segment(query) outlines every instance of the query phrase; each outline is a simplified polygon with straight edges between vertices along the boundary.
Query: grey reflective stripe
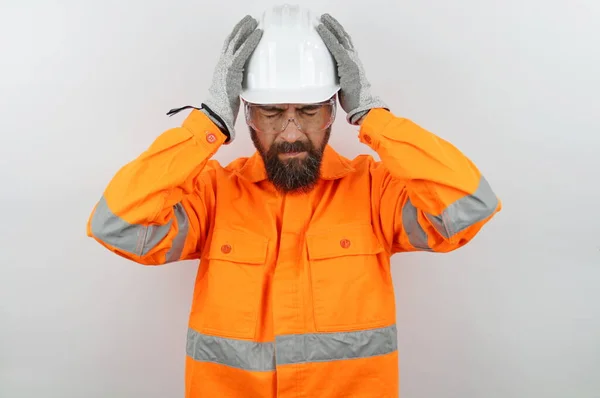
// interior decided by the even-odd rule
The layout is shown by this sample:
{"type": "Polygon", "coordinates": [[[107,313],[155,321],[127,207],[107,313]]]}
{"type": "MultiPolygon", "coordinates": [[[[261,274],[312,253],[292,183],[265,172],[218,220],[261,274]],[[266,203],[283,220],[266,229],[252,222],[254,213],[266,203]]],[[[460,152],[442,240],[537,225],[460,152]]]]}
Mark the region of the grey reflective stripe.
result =
{"type": "Polygon", "coordinates": [[[276,359],[278,365],[351,359],[364,358],[392,353],[397,350],[397,338],[396,325],[387,327],[360,331],[293,335],[276,336],[276,359]]]}
{"type": "Polygon", "coordinates": [[[427,234],[418,221],[418,215],[417,210],[408,198],[402,209],[402,221],[404,229],[412,246],[419,249],[428,251],[432,249],[429,247],[427,234]]]}
{"type": "MultiPolygon", "coordinates": [[[[164,226],[152,225],[148,226],[133,224],[129,223],[113,213],[109,208],[104,197],[102,197],[97,205],[91,221],[91,227],[92,233],[95,237],[104,242],[126,252],[140,256],[145,255],[166,237],[172,225],[172,219],[164,226]]],[[[187,235],[189,223],[185,211],[182,206],[178,204],[174,208],[177,221],[180,226],[179,231],[173,242],[173,246],[168,254],[168,258],[179,258],[187,235]]]]}
{"type": "Polygon", "coordinates": [[[387,354],[397,351],[397,338],[396,325],[387,327],[360,331],[327,333],[288,335],[277,336],[275,345],[271,343],[263,343],[206,335],[189,328],[187,338],[186,352],[189,357],[197,361],[215,363],[240,369],[252,371],[273,371],[279,365],[363,358],[387,354]]]}
{"type": "Polygon", "coordinates": [[[254,371],[271,371],[275,370],[275,359],[273,343],[260,343],[249,341],[232,339],[202,334],[190,328],[188,330],[186,351],[188,356],[197,361],[216,363],[245,370],[254,371]]]}
{"type": "Polygon", "coordinates": [[[474,194],[465,197],[458,200],[447,207],[440,216],[427,215],[428,218],[438,231],[441,234],[446,238],[450,238],[457,233],[486,218],[494,212],[498,204],[498,200],[486,179],[481,176],[478,188],[474,194]]]}
{"type": "Polygon", "coordinates": [[[187,213],[184,208],[182,204],[179,203],[174,206],[174,212],[177,222],[178,231],[177,234],[173,240],[171,248],[168,252],[166,256],[166,262],[171,262],[179,260],[181,257],[186,239],[188,234],[189,224],[187,213]]]}

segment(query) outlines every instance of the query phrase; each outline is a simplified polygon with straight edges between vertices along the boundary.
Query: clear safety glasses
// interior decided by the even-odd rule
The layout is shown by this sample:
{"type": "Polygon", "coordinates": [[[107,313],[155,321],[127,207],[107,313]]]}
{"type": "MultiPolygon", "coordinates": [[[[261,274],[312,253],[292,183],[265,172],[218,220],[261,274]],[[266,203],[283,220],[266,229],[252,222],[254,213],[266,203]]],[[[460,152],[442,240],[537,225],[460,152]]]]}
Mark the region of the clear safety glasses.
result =
{"type": "Polygon", "coordinates": [[[254,104],[246,102],[245,107],[246,121],[249,126],[256,130],[266,134],[278,134],[284,131],[290,123],[294,123],[298,130],[304,133],[312,133],[324,131],[331,126],[335,118],[336,108],[336,100],[333,98],[324,102],[313,104],[278,104],[268,105],[254,104]]]}

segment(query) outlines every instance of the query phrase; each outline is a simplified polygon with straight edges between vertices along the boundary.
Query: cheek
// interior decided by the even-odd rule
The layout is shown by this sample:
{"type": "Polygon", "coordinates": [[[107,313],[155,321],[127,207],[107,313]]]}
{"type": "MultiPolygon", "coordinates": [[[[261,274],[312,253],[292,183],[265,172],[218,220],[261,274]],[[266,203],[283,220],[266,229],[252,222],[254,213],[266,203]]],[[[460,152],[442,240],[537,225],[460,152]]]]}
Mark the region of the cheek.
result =
{"type": "Polygon", "coordinates": [[[308,137],[313,147],[313,148],[318,149],[322,148],[324,141],[325,133],[321,133],[317,134],[312,134],[312,135],[308,137]]]}
{"type": "Polygon", "coordinates": [[[261,149],[265,152],[268,152],[272,145],[275,137],[271,136],[265,135],[258,133],[256,137],[261,149]]]}

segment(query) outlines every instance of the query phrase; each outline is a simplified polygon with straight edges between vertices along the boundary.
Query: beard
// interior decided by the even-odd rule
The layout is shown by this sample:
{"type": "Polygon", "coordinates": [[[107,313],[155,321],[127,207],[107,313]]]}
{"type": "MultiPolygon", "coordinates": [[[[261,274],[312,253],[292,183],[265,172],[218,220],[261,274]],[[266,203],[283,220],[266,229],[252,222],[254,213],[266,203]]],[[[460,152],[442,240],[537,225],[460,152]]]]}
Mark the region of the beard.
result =
{"type": "Polygon", "coordinates": [[[268,177],[278,191],[285,193],[305,193],[313,189],[319,178],[323,154],[331,132],[331,126],[326,131],[321,148],[316,148],[310,140],[290,142],[273,142],[269,149],[265,150],[259,142],[256,131],[250,127],[251,138],[255,146],[263,160],[268,177]],[[295,158],[291,158],[282,161],[278,154],[291,153],[293,152],[307,152],[307,156],[303,159],[295,158]]]}

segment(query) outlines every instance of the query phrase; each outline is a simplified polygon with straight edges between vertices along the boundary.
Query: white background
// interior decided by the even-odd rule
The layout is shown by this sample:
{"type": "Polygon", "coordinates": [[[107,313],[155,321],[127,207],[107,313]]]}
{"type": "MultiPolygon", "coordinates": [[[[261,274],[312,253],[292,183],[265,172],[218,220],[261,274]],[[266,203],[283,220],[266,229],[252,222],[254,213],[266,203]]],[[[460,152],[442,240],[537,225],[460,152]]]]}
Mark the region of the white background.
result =
{"type": "MultiPolygon", "coordinates": [[[[402,398],[600,398],[600,153],[600,3],[596,0],[423,0],[313,1],[303,2],[318,12],[330,12],[341,21],[353,37],[374,89],[398,115],[407,117],[452,142],[476,162],[504,203],[504,209],[466,248],[447,255],[424,254],[396,255],[393,260],[398,309],[402,398]]],[[[84,235],[87,218],[116,169],[140,154],[163,130],[179,124],[188,112],[169,118],[165,114],[170,108],[203,102],[223,41],[235,23],[247,13],[257,16],[272,3],[260,0],[251,8],[246,1],[67,1],[1,0],[0,17],[0,397],[89,398],[182,397],[186,327],[196,266],[192,261],[148,269],[115,256],[84,235]]],[[[347,125],[341,112],[332,135],[332,145],[348,158],[370,149],[358,142],[356,129],[347,125]]],[[[217,153],[223,164],[254,150],[240,117],[236,142],[217,153]]]]}

